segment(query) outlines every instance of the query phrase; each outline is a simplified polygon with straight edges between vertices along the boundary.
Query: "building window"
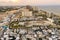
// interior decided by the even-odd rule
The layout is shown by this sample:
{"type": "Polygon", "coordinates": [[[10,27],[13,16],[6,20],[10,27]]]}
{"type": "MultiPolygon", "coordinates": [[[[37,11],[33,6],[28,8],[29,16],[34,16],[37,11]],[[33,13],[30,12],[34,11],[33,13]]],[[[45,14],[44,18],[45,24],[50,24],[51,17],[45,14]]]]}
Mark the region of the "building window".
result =
{"type": "Polygon", "coordinates": [[[42,38],[39,38],[39,40],[42,40],[42,38]]]}
{"type": "Polygon", "coordinates": [[[27,38],[27,40],[32,40],[29,38],[27,38]]]}

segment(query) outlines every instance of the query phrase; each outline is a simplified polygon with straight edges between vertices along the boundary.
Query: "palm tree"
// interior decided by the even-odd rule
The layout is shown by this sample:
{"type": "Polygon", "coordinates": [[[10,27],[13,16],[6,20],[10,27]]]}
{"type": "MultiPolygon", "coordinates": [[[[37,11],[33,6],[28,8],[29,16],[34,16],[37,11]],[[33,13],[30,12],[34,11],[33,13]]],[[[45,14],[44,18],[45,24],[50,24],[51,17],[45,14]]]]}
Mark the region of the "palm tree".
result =
{"type": "Polygon", "coordinates": [[[18,21],[14,21],[10,23],[10,27],[14,29],[16,29],[20,26],[18,24],[19,22],[18,21]]]}

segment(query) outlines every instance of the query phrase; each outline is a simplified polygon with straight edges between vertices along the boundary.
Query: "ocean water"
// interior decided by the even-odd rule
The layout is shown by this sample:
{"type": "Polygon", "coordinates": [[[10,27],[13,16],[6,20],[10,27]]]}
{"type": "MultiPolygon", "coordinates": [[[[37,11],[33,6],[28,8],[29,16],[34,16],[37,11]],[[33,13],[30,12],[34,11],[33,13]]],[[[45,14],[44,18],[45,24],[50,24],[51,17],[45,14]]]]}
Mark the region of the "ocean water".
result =
{"type": "Polygon", "coordinates": [[[60,16],[60,6],[39,6],[39,8],[48,12],[53,12],[55,14],[60,16]]]}

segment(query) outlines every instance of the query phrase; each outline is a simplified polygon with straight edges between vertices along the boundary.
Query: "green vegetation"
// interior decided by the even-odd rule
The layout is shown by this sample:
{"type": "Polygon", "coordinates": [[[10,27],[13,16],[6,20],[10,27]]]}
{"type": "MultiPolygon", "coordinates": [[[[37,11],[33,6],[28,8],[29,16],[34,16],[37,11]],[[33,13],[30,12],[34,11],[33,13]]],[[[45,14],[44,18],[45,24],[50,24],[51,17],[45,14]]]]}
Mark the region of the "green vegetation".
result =
{"type": "Polygon", "coordinates": [[[14,21],[10,23],[10,28],[18,28],[19,27],[18,22],[19,21],[14,21]]]}
{"type": "Polygon", "coordinates": [[[10,28],[16,29],[19,28],[25,28],[25,25],[20,25],[18,21],[14,21],[10,23],[10,28]]]}
{"type": "Polygon", "coordinates": [[[0,12],[4,12],[14,10],[18,10],[18,8],[14,7],[0,7],[0,12]]]}

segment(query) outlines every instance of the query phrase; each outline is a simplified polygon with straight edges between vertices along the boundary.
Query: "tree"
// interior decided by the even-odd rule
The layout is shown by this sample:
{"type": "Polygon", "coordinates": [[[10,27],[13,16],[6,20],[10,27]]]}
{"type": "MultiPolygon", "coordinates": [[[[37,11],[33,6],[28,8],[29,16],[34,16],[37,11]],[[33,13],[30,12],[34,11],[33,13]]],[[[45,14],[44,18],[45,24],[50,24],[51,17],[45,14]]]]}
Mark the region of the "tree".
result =
{"type": "Polygon", "coordinates": [[[19,22],[18,21],[14,21],[10,23],[10,28],[16,29],[20,26],[18,24],[19,22]]]}

